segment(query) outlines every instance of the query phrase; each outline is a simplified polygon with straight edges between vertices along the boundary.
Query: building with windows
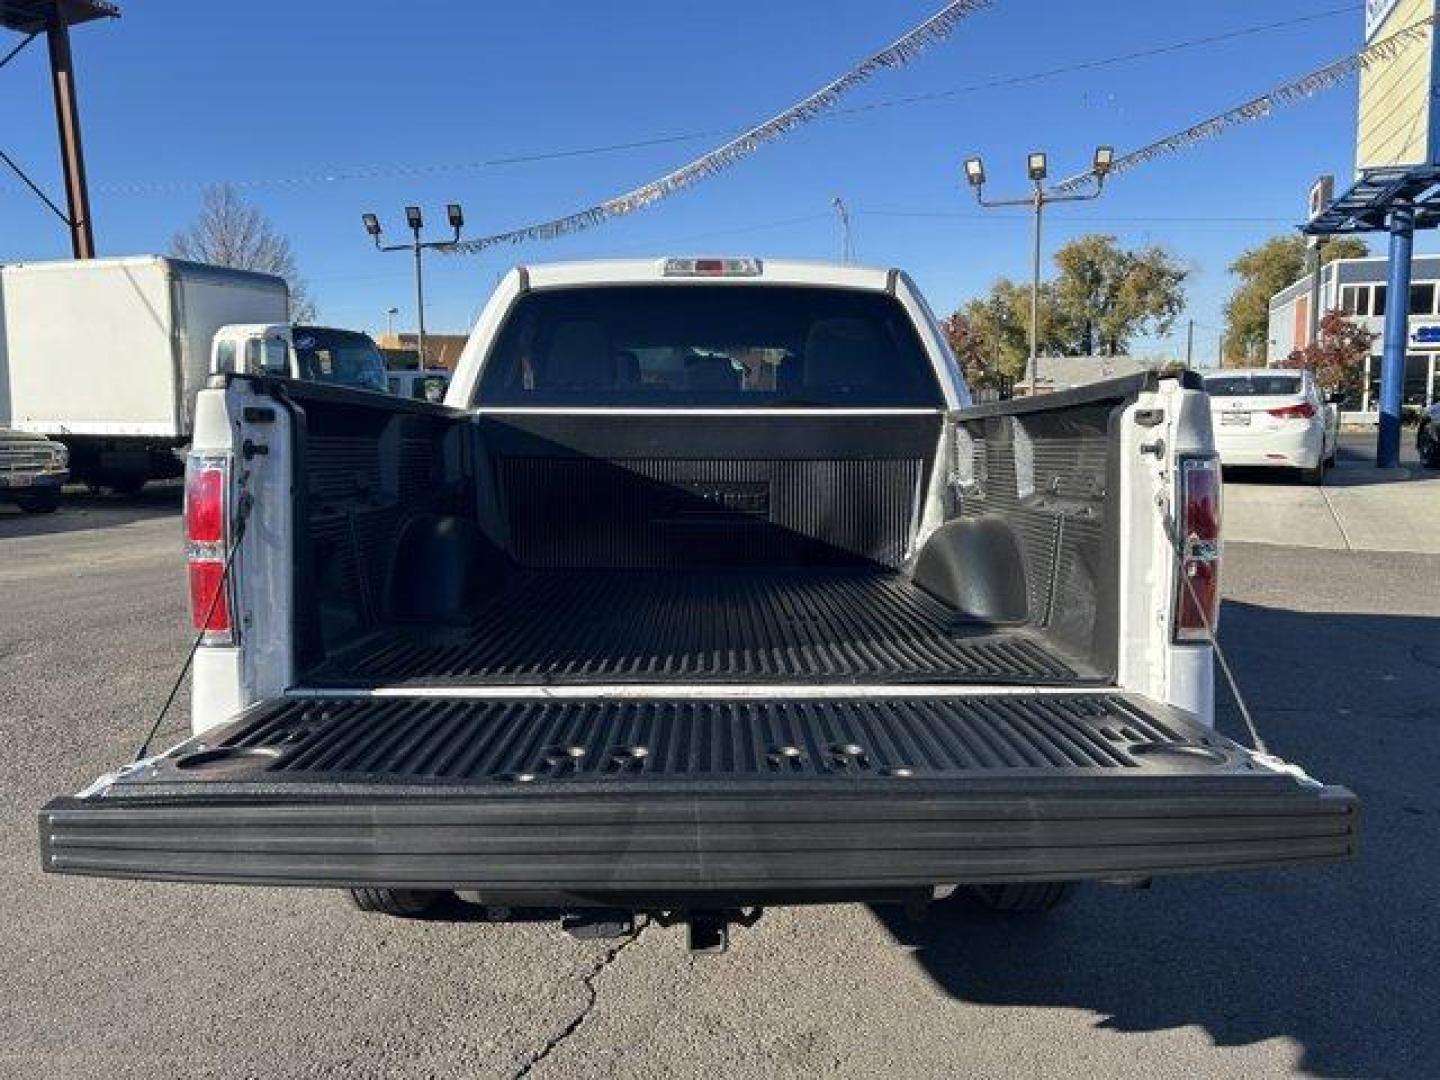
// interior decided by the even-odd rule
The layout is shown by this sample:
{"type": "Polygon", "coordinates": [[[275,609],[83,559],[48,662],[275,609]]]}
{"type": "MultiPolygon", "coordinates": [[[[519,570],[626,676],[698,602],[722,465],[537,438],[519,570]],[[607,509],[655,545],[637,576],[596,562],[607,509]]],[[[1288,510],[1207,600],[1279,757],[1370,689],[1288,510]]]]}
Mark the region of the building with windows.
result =
{"type": "MultiPolygon", "coordinates": [[[[1374,414],[1377,410],[1385,316],[1388,305],[1387,261],[1383,256],[1370,258],[1335,260],[1321,269],[1319,313],[1340,309],[1375,335],[1361,395],[1341,406],[1349,413],[1374,414]]],[[[1408,341],[1402,398],[1405,405],[1423,407],[1440,400],[1440,256],[1416,256],[1413,262],[1408,341]]],[[[1267,363],[1272,366],[1282,365],[1293,350],[1309,345],[1312,322],[1311,311],[1313,276],[1308,274],[1275,295],[1270,301],[1267,363]]]]}
{"type": "MultiPolygon", "coordinates": [[[[386,358],[387,367],[393,370],[411,370],[419,368],[418,334],[389,332],[376,336],[377,344],[386,358]]],[[[467,334],[426,333],[427,368],[453,370],[468,339],[467,334]]]]}

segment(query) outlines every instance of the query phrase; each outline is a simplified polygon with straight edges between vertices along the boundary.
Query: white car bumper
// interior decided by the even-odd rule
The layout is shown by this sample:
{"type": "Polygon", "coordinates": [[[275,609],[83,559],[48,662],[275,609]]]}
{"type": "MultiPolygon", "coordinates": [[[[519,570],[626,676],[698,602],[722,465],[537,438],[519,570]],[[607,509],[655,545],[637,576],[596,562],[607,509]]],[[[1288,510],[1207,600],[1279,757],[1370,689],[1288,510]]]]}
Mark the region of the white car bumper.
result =
{"type": "Polygon", "coordinates": [[[1252,429],[1230,430],[1217,422],[1214,430],[1215,444],[1223,466],[1263,466],[1312,469],[1318,466],[1324,453],[1324,430],[1319,424],[1289,425],[1256,431],[1252,429]]]}

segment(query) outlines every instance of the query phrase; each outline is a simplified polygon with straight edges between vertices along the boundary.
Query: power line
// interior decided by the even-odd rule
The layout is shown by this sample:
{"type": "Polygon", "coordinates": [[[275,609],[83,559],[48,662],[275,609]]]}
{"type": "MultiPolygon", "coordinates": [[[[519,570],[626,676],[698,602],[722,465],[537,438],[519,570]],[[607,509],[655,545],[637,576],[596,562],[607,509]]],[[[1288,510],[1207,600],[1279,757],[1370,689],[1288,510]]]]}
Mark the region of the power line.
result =
{"type": "MultiPolygon", "coordinates": [[[[401,163],[366,165],[288,177],[266,177],[229,181],[233,187],[244,189],[278,188],[363,180],[435,175],[604,155],[736,135],[742,128],[728,127],[658,135],[611,143],[456,162],[416,165],[401,163]]],[[[1249,26],[1226,32],[1176,41],[1140,50],[919,94],[833,109],[824,119],[833,119],[1036,82],[1238,40],[1361,11],[1362,5],[1351,4],[1306,15],[1249,26]]],[[[209,181],[177,181],[165,183],[111,184],[95,187],[101,193],[128,195],[170,193],[197,190],[207,185],[209,181]]]]}
{"type": "Polygon", "coordinates": [[[841,74],[772,117],[750,127],[702,155],[646,183],[589,206],[562,215],[459,243],[445,250],[455,255],[477,255],[491,246],[554,239],[638,212],[712,177],[800,127],[837,107],[842,98],[876,75],[906,66],[930,48],[948,39],[961,21],[990,6],[993,0],[952,0],[944,7],[883,48],[845,70],[841,74]]]}
{"type": "Polygon", "coordinates": [[[993,79],[960,87],[914,95],[836,110],[836,115],[854,114],[941,99],[991,89],[1004,88],[1156,57],[1190,49],[1221,43],[1330,18],[1343,14],[1354,14],[1364,9],[1360,5],[1350,4],[1308,15],[1252,26],[1218,34],[1184,40],[1150,48],[1033,72],[993,79]]]}
{"type": "MultiPolygon", "coordinates": [[[[1111,167],[1111,174],[1124,173],[1163,156],[1184,150],[1225,133],[1234,127],[1267,118],[1278,108],[1304,100],[1335,87],[1377,62],[1392,60],[1410,47],[1433,35],[1435,26],[1440,23],[1440,15],[1430,15],[1362,49],[1273,88],[1259,96],[1116,158],[1111,167]]],[[[1051,189],[1061,193],[1080,189],[1092,181],[1092,173],[1075,174],[1051,189]]]]}

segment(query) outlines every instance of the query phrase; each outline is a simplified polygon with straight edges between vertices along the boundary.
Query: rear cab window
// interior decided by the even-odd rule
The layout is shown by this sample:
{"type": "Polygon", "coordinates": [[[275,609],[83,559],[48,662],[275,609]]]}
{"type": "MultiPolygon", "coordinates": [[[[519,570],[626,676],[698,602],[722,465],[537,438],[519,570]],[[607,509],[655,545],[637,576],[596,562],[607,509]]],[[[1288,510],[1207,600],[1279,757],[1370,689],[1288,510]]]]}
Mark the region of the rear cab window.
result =
{"type": "Polygon", "coordinates": [[[905,309],[892,295],[865,291],[781,285],[652,285],[561,288],[528,293],[514,304],[482,371],[475,402],[488,406],[667,407],[765,408],[770,407],[944,407],[944,398],[927,355],[905,309]]]}

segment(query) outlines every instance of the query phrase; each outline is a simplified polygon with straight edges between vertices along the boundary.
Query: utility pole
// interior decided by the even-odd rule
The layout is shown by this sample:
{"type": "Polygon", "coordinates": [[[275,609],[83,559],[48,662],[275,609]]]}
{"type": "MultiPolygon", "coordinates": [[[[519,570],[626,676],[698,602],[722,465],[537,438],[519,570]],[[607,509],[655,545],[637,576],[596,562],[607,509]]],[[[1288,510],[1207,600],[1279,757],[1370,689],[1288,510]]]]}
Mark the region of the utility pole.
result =
{"type": "Polygon", "coordinates": [[[1029,206],[1033,212],[1033,242],[1029,352],[1029,394],[1033,397],[1037,393],[1039,357],[1039,296],[1041,280],[1043,218],[1045,207],[1051,203],[1089,201],[1099,198],[1114,161],[1114,149],[1108,145],[1096,148],[1089,176],[1096,185],[1094,190],[1085,194],[1061,195],[1047,191],[1045,185],[1048,169],[1047,155],[1042,152],[1032,152],[1027,159],[1027,171],[1034,189],[1030,196],[1001,200],[987,200],[982,193],[986,178],[983,161],[978,156],[965,161],[965,173],[980,206],[990,208],[1029,206]]]}
{"type": "MultiPolygon", "coordinates": [[[[413,252],[415,271],[417,314],[417,342],[418,366],[422,371],[427,367],[423,275],[423,252],[427,249],[443,249],[453,247],[460,239],[464,221],[462,208],[458,203],[447,204],[447,219],[453,231],[452,239],[445,241],[422,241],[423,217],[419,207],[412,205],[404,207],[407,223],[413,235],[410,242],[382,246],[381,235],[382,229],[376,214],[368,212],[362,214],[362,223],[379,251],[386,252],[409,250],[413,252]]],[[[390,310],[392,317],[395,309],[390,310]]]]}
{"type": "Polygon", "coordinates": [[[59,6],[49,16],[46,30],[57,124],[60,137],[62,165],[66,194],[73,256],[77,259],[94,258],[94,241],[87,184],[68,24],[59,6]]]}
{"type": "Polygon", "coordinates": [[[93,259],[95,252],[90,202],[88,193],[70,29],[74,25],[121,14],[109,0],[25,0],[21,2],[0,1],[0,29],[25,35],[17,46],[0,51],[0,68],[4,66],[43,34],[48,48],[49,71],[67,209],[63,211],[15,161],[0,151],[0,163],[10,170],[66,225],[74,259],[93,259]]]}
{"type": "Polygon", "coordinates": [[[840,196],[835,196],[831,204],[836,211],[839,218],[841,239],[841,261],[848,264],[853,261],[853,249],[850,216],[846,205],[840,196]]]}

